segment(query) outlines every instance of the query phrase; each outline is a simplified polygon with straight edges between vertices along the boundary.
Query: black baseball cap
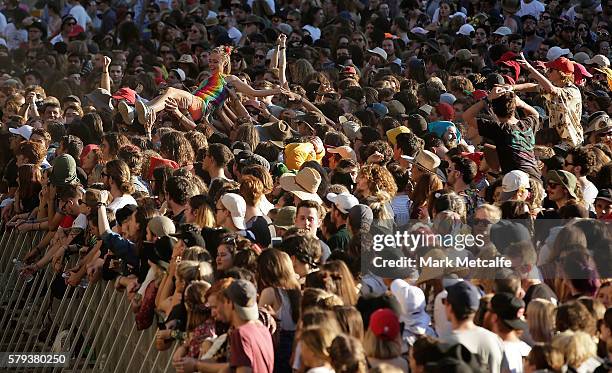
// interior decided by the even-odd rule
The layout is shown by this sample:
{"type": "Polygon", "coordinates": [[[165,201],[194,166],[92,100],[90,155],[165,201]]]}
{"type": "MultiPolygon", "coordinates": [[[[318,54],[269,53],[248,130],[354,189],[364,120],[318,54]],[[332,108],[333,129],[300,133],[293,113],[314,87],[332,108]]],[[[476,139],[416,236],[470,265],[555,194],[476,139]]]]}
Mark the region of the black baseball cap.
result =
{"type": "Polygon", "coordinates": [[[525,309],[525,305],[524,301],[510,293],[504,293],[495,294],[491,300],[491,306],[492,312],[498,316],[506,326],[514,330],[523,330],[527,328],[527,324],[523,319],[525,309]]]}
{"type": "Polygon", "coordinates": [[[179,233],[173,234],[171,236],[184,241],[186,247],[199,246],[206,249],[206,244],[204,239],[199,229],[195,226],[191,224],[183,224],[180,228],[179,233]]]}
{"type": "Polygon", "coordinates": [[[596,198],[596,200],[599,199],[612,203],[612,189],[606,188],[607,189],[603,189],[599,190],[599,192],[596,198]]]}
{"type": "Polygon", "coordinates": [[[173,248],[177,241],[176,238],[171,237],[167,236],[163,236],[153,243],[150,247],[146,248],[146,253],[147,259],[166,270],[168,269],[169,265],[172,255],[173,248]]]}

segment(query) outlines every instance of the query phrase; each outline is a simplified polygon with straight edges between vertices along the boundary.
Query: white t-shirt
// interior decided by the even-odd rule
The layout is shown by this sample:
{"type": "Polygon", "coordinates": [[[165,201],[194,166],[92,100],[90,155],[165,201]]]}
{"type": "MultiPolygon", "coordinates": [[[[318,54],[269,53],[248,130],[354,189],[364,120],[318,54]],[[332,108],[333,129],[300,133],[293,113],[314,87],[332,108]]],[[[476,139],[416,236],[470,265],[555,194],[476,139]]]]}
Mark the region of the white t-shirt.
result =
{"type": "Polygon", "coordinates": [[[4,39],[6,40],[9,50],[14,50],[19,48],[21,44],[28,41],[28,33],[26,29],[17,29],[13,23],[9,23],[4,29],[4,39]]]}
{"type": "Polygon", "coordinates": [[[526,15],[531,15],[538,19],[539,19],[541,13],[545,11],[545,6],[540,1],[534,0],[529,3],[525,3],[525,1],[521,0],[521,6],[519,10],[515,15],[519,17],[526,15]]]}
{"type": "Polygon", "coordinates": [[[585,177],[581,177],[580,182],[582,187],[583,197],[584,200],[587,204],[590,209],[593,207],[598,193],[597,187],[590,181],[585,177]]]}
{"type": "Polygon", "coordinates": [[[435,296],[434,301],[434,309],[433,313],[434,323],[434,328],[439,337],[443,338],[450,335],[452,331],[452,325],[448,319],[446,315],[445,306],[443,301],[447,296],[447,290],[443,290],[435,296]]]}
{"type": "Polygon", "coordinates": [[[114,200],[108,205],[108,209],[109,209],[114,212],[125,206],[130,204],[137,205],[137,201],[130,195],[123,195],[123,196],[112,199],[114,200]]]}
{"type": "Polygon", "coordinates": [[[50,40],[50,44],[54,45],[59,42],[63,42],[63,38],[60,32],[59,34],[54,37],[50,40]]]}
{"type": "Polygon", "coordinates": [[[78,25],[80,25],[85,31],[87,28],[87,23],[91,23],[91,19],[82,5],[78,4],[77,4],[70,9],[69,14],[73,16],[76,20],[78,25]]]}
{"type": "Polygon", "coordinates": [[[504,348],[501,339],[495,334],[484,328],[475,326],[467,330],[454,330],[447,336],[442,338],[442,341],[448,343],[461,343],[474,354],[478,355],[483,363],[488,365],[485,371],[493,373],[500,373],[504,356],[504,348]]]}
{"type": "Polygon", "coordinates": [[[523,358],[527,356],[532,348],[528,344],[522,341],[503,341],[504,353],[506,361],[508,365],[508,372],[513,373],[523,373],[523,358]]]}

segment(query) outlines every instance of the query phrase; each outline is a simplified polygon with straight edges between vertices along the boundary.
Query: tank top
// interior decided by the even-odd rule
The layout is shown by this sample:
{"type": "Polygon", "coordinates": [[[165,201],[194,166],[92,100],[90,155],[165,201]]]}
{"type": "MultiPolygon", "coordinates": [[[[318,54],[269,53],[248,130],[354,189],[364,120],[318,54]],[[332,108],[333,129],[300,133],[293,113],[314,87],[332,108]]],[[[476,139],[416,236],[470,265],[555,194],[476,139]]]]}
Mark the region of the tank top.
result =
{"type": "Polygon", "coordinates": [[[222,105],[229,94],[227,87],[227,83],[224,74],[217,73],[211,76],[208,79],[203,81],[193,94],[204,101],[203,110],[205,109],[213,111],[222,105]]]}
{"type": "Polygon", "coordinates": [[[297,327],[296,323],[293,321],[291,305],[288,293],[285,289],[276,288],[275,290],[281,301],[281,305],[278,311],[280,329],[286,331],[295,331],[297,327]]]}

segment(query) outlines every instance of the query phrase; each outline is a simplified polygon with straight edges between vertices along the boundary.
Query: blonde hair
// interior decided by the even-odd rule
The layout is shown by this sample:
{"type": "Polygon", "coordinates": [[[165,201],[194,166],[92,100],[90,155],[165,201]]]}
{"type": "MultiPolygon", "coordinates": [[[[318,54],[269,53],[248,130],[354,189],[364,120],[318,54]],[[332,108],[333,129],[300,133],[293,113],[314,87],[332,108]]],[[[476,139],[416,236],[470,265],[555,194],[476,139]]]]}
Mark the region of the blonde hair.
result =
{"type": "Polygon", "coordinates": [[[325,327],[310,327],[301,331],[300,340],[302,346],[306,346],[315,356],[328,362],[331,362],[330,355],[328,350],[337,334],[330,329],[325,327]]]}
{"type": "Polygon", "coordinates": [[[207,262],[200,262],[188,260],[183,260],[178,266],[176,274],[178,278],[182,279],[186,284],[190,284],[193,281],[203,280],[204,281],[212,281],[213,272],[211,265],[207,262]]]}
{"type": "Polygon", "coordinates": [[[395,358],[401,355],[401,343],[400,334],[398,333],[397,337],[393,340],[385,340],[376,336],[371,329],[368,329],[365,334],[363,345],[367,357],[385,360],[395,358]]]}
{"type": "Polygon", "coordinates": [[[533,299],[528,305],[526,313],[526,317],[530,334],[534,341],[546,343],[550,343],[555,326],[555,310],[556,308],[552,302],[544,299],[533,299]]]}
{"type": "Polygon", "coordinates": [[[577,368],[590,358],[596,356],[597,352],[597,347],[591,336],[585,332],[579,331],[573,332],[568,330],[555,336],[552,341],[552,346],[562,352],[565,358],[566,364],[570,367],[577,368]]]}
{"type": "Polygon", "coordinates": [[[223,64],[222,65],[221,73],[226,75],[231,73],[231,59],[230,57],[233,50],[233,48],[229,46],[220,46],[215,48],[214,48],[211,53],[217,54],[221,56],[223,64]]]}
{"type": "Polygon", "coordinates": [[[491,219],[493,223],[497,223],[501,218],[502,216],[501,209],[497,206],[491,204],[485,203],[476,208],[476,211],[481,210],[485,211],[489,216],[491,219]]]}

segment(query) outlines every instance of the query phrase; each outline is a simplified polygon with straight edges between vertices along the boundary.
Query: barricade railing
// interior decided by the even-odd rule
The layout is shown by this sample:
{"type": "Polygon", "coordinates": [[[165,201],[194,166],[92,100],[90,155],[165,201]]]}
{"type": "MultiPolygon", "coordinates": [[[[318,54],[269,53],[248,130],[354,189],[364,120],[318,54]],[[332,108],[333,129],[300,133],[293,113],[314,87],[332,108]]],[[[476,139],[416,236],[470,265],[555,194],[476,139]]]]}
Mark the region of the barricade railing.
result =
{"type": "MultiPolygon", "coordinates": [[[[16,269],[14,259],[19,260],[41,240],[45,232],[20,232],[15,229],[4,229],[0,234],[0,351],[16,353],[27,352],[45,353],[58,352],[66,353],[68,357],[66,366],[51,368],[24,368],[20,371],[68,372],[151,373],[174,372],[171,362],[177,343],[165,351],[158,351],[155,346],[155,325],[143,331],[137,330],[130,304],[125,293],[116,290],[112,282],[102,281],[83,287],[67,287],[59,299],[58,289],[52,289],[52,282],[58,275],[50,265],[39,271],[30,279],[24,279],[16,269]]],[[[70,267],[67,262],[63,270],[70,267]]]]}

